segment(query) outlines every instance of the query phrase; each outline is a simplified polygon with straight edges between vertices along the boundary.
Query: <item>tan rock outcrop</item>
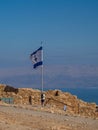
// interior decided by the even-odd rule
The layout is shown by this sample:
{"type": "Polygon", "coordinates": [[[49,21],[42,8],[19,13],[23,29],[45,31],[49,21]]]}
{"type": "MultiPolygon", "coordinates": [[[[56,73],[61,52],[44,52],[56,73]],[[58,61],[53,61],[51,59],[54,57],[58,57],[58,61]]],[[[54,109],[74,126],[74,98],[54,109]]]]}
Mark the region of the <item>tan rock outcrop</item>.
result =
{"type": "MultiPolygon", "coordinates": [[[[46,111],[49,111],[53,113],[57,113],[64,114],[79,115],[85,116],[89,117],[98,118],[98,112],[96,112],[96,107],[98,106],[94,103],[88,103],[81,100],[76,97],[78,96],[75,96],[67,92],[63,92],[59,90],[50,90],[45,92],[44,92],[46,96],[45,104],[46,108],[46,111]],[[66,111],[64,111],[64,105],[68,106],[67,107],[66,111]]],[[[36,89],[26,88],[16,88],[6,85],[0,84],[0,98],[9,98],[13,99],[13,103],[15,104],[34,105],[38,105],[42,104],[40,102],[41,91],[36,89]]]]}

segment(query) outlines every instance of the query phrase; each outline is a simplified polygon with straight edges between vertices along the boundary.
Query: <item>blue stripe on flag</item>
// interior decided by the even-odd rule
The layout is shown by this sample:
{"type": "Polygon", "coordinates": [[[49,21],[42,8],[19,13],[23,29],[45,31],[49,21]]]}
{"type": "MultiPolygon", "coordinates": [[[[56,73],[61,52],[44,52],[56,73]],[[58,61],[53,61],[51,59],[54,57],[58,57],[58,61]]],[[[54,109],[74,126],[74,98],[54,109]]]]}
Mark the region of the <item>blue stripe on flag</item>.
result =
{"type": "Polygon", "coordinates": [[[42,46],[30,55],[31,56],[35,54],[39,51],[42,50],[42,46]]]}
{"type": "Polygon", "coordinates": [[[35,67],[42,65],[44,63],[41,61],[39,62],[38,62],[35,64],[34,64],[33,68],[37,68],[35,67]]]}

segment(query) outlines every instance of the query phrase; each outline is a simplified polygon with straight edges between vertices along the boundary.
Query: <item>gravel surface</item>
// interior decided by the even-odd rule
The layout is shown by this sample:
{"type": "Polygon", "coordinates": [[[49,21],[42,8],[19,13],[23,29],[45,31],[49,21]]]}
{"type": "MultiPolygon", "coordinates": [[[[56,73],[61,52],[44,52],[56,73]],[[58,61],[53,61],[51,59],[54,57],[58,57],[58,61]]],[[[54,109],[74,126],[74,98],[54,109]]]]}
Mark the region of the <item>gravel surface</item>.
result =
{"type": "Polygon", "coordinates": [[[24,108],[17,107],[13,106],[2,106],[1,104],[0,109],[0,130],[98,130],[98,120],[96,119],[82,117],[76,116],[72,116],[56,114],[51,113],[42,111],[38,109],[37,110],[37,106],[36,106],[36,110],[31,110],[31,107],[28,107],[28,109],[24,107],[24,108]]]}

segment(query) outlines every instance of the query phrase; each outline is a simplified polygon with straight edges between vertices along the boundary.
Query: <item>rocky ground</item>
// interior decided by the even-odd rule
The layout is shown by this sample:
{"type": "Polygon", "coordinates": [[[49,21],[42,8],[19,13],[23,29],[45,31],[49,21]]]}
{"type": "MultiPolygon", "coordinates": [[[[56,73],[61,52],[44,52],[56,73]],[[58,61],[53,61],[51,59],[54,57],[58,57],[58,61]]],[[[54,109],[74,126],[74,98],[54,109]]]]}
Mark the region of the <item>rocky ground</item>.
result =
{"type": "Polygon", "coordinates": [[[98,130],[98,105],[94,103],[91,103],[85,102],[80,99],[78,99],[78,97],[67,92],[63,92],[59,90],[49,90],[43,93],[46,95],[44,107],[41,107],[40,97],[42,93],[38,90],[26,88],[16,88],[6,85],[0,84],[0,130],[98,130]],[[67,108],[66,111],[64,111],[64,106],[68,107],[67,108]]]}
{"type": "Polygon", "coordinates": [[[92,118],[89,117],[89,118],[81,116],[77,115],[79,116],[66,115],[68,114],[65,112],[62,114],[52,113],[54,112],[49,111],[45,111],[47,108],[36,105],[37,106],[29,105],[24,105],[20,106],[16,105],[7,105],[5,104],[1,105],[0,103],[0,130],[98,130],[98,119],[92,118]]]}
{"type": "MultiPolygon", "coordinates": [[[[86,116],[87,117],[98,118],[98,107],[96,103],[89,103],[84,101],[80,99],[75,95],[71,95],[73,94],[67,92],[63,92],[60,90],[49,90],[44,92],[46,99],[45,97],[45,101],[46,111],[49,111],[57,113],[63,113],[63,109],[66,104],[67,108],[67,114],[76,115],[86,116]]],[[[6,85],[0,84],[0,100],[5,102],[9,104],[24,105],[30,105],[28,104],[35,105],[40,105],[41,101],[41,91],[39,90],[28,88],[16,88],[6,85]]]]}

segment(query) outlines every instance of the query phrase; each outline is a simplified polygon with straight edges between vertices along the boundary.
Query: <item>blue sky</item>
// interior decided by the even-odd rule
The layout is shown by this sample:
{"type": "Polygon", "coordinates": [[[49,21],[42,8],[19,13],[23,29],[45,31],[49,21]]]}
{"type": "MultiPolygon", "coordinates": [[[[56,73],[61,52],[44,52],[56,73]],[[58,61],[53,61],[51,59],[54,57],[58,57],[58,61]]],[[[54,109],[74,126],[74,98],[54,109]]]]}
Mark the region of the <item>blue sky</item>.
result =
{"type": "Polygon", "coordinates": [[[67,87],[98,87],[98,80],[97,82],[98,76],[98,0],[1,0],[0,3],[0,82],[3,83],[12,85],[16,87],[33,87],[37,88],[40,84],[40,70],[36,71],[32,69],[32,65],[30,60],[29,55],[39,47],[41,41],[44,41],[44,85],[50,88],[67,87]]]}

